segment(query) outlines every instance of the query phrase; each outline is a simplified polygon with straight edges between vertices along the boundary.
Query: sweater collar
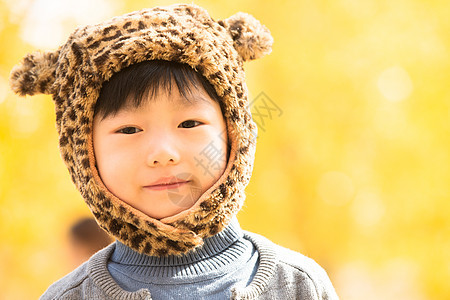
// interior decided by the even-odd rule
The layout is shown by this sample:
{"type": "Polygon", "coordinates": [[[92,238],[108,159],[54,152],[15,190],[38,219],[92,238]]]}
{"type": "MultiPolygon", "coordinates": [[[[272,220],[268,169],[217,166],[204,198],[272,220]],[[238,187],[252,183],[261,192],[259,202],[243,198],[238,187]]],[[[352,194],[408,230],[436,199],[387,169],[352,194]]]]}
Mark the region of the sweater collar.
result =
{"type": "MultiPolygon", "coordinates": [[[[264,237],[244,232],[244,239],[252,242],[256,247],[259,253],[260,259],[258,270],[252,282],[246,287],[242,289],[233,289],[231,299],[255,299],[260,296],[263,292],[267,290],[269,282],[272,280],[276,271],[278,260],[273,244],[264,237]]],[[[87,263],[88,273],[93,282],[105,292],[105,294],[114,299],[134,300],[141,299],[151,299],[150,292],[144,288],[136,292],[129,292],[120,288],[108,272],[106,263],[116,248],[117,243],[113,243],[93,256],[87,263]]]]}

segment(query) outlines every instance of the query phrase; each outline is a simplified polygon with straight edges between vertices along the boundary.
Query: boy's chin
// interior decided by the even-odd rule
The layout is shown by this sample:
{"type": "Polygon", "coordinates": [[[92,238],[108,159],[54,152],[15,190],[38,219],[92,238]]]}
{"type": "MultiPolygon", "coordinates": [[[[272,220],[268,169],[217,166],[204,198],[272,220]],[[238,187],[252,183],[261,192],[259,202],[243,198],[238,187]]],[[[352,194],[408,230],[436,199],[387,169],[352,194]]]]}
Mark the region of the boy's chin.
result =
{"type": "Polygon", "coordinates": [[[166,202],[161,205],[154,205],[149,209],[144,209],[143,212],[149,216],[155,219],[160,220],[166,218],[175,216],[180,213],[191,208],[198,200],[199,196],[195,196],[190,194],[168,193],[167,197],[168,198],[162,201],[166,202]]]}

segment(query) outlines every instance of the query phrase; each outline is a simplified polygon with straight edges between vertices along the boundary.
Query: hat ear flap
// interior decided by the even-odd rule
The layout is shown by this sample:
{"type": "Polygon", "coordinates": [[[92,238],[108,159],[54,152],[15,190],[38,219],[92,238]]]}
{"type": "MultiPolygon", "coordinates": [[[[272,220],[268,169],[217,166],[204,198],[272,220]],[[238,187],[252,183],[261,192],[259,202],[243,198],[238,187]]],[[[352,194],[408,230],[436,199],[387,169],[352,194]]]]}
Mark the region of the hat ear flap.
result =
{"type": "Polygon", "coordinates": [[[10,85],[12,90],[17,94],[23,96],[28,95],[32,95],[40,93],[45,94],[53,94],[53,84],[55,81],[55,74],[59,52],[60,51],[53,51],[51,52],[37,52],[31,53],[25,56],[20,63],[13,68],[10,75],[10,85]]]}
{"type": "Polygon", "coordinates": [[[245,62],[263,57],[265,55],[270,53],[272,49],[273,39],[268,29],[252,16],[246,13],[239,12],[228,18],[220,21],[218,23],[227,29],[231,36],[234,42],[234,47],[245,62]]]}

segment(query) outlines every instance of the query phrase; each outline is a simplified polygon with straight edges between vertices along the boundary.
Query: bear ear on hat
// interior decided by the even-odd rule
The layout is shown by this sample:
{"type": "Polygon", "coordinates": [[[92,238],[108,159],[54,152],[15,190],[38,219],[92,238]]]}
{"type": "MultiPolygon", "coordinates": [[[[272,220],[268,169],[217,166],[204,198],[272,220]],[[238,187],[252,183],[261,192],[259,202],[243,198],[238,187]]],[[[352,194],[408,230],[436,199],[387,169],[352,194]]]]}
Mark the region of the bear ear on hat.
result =
{"type": "Polygon", "coordinates": [[[245,62],[263,57],[265,55],[270,53],[272,49],[273,39],[268,29],[252,16],[246,13],[239,12],[226,19],[218,21],[218,23],[227,29],[231,36],[234,42],[234,47],[245,62]]]}
{"type": "Polygon", "coordinates": [[[51,52],[34,52],[27,55],[22,59],[22,61],[13,68],[10,75],[10,86],[13,91],[21,96],[39,94],[37,93],[48,94],[53,94],[53,84],[55,80],[55,74],[59,53],[59,51],[53,51],[51,52]]]}

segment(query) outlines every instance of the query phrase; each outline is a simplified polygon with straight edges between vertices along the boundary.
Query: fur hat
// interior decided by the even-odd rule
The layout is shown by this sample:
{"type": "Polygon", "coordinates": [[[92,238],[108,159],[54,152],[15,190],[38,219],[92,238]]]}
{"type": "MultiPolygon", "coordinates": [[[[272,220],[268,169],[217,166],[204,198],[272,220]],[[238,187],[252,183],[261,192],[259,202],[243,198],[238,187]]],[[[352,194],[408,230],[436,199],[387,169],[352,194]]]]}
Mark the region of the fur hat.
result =
{"type": "Polygon", "coordinates": [[[11,72],[11,87],[18,95],[51,94],[55,103],[57,128],[61,153],[73,181],[85,200],[100,226],[119,240],[136,251],[150,255],[162,256],[183,254],[202,244],[204,239],[221,231],[239,211],[245,198],[244,190],[250,179],[254,161],[256,126],[251,116],[244,77],[243,62],[256,59],[271,52],[272,38],[268,29],[247,13],[238,13],[227,19],[214,21],[205,10],[197,6],[184,4],[147,9],[123,15],[97,25],[78,28],[57,51],[29,53],[11,72]],[[157,59],[186,63],[206,78],[213,86],[224,105],[224,112],[231,148],[230,156],[224,173],[214,185],[202,195],[191,208],[176,215],[159,220],[150,217],[114,196],[105,186],[99,176],[94,156],[92,136],[94,109],[103,83],[113,75],[127,66],[144,61],[157,59]]]}

